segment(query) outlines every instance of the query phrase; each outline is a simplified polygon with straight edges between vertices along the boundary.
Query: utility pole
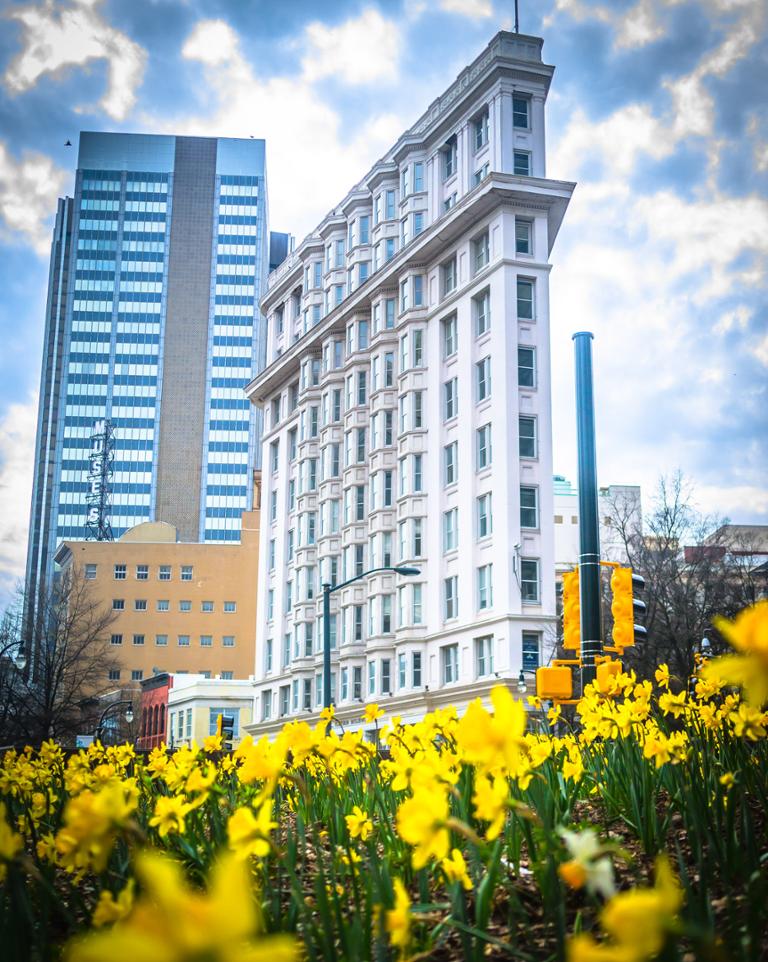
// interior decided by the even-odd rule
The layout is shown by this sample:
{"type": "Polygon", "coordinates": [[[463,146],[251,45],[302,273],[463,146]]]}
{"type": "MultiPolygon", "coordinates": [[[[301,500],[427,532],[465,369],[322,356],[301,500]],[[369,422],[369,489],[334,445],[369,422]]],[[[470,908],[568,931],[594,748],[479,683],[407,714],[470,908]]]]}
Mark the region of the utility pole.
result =
{"type": "Polygon", "coordinates": [[[579,332],[573,335],[575,346],[576,400],[580,545],[579,569],[581,657],[582,689],[596,678],[596,658],[603,652],[600,581],[600,551],[594,405],[591,332],[579,332]]]}

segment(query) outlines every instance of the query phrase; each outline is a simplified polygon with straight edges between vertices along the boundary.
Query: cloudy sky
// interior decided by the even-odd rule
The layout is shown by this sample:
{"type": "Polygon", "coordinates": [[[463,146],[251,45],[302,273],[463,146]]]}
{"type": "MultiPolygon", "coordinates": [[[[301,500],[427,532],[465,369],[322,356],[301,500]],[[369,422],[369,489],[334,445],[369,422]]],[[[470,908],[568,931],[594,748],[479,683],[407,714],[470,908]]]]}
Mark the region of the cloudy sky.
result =
{"type": "MultiPolygon", "coordinates": [[[[548,174],[579,183],[553,255],[552,316],[556,472],[576,477],[571,333],[585,328],[595,332],[599,475],[602,483],[640,483],[649,494],[659,474],[682,469],[694,483],[699,506],[743,522],[768,523],[768,316],[765,267],[768,260],[768,4],[760,0],[520,0],[521,32],[543,36],[545,60],[558,68],[548,103],[548,174]]],[[[512,3],[499,0],[313,0],[33,0],[17,3],[0,0],[0,594],[6,593],[23,571],[51,224],[58,196],[72,190],[77,135],[81,129],[253,136],[266,138],[271,226],[303,237],[501,28],[512,27],[512,3]]]]}

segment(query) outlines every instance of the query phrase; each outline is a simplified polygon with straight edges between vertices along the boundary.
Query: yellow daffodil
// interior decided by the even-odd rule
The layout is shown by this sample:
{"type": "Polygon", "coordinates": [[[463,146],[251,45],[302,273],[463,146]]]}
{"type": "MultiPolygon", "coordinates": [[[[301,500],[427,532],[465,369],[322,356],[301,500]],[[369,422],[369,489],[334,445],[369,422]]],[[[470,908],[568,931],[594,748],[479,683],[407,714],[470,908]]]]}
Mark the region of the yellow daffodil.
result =
{"type": "Polygon", "coordinates": [[[741,704],[736,712],[730,713],[728,717],[738,737],[742,737],[755,741],[766,736],[766,727],[768,723],[768,714],[761,712],[747,704],[741,704]]]}
{"type": "Polygon", "coordinates": [[[670,714],[677,718],[682,714],[686,706],[686,694],[684,690],[678,693],[666,692],[659,696],[658,703],[661,710],[666,714],[670,714]]]}
{"type": "Polygon", "coordinates": [[[71,872],[78,873],[89,870],[99,873],[105,868],[118,830],[127,824],[137,805],[138,791],[135,782],[112,779],[96,792],[86,790],[69,800],[64,811],[64,823],[57,833],[55,843],[61,865],[71,872]]]}
{"type": "Polygon", "coordinates": [[[449,815],[449,808],[445,790],[438,785],[430,789],[422,788],[416,790],[411,798],[405,800],[398,809],[396,818],[397,830],[400,837],[414,847],[412,858],[413,867],[418,870],[426,865],[430,858],[441,860],[447,855],[449,848],[449,833],[446,825],[449,815]]]}
{"type": "Polygon", "coordinates": [[[5,804],[0,802],[0,882],[4,879],[7,872],[7,863],[13,860],[13,859],[23,847],[23,838],[12,830],[6,819],[7,810],[5,804]]]}
{"type": "Polygon", "coordinates": [[[352,814],[345,816],[346,824],[351,838],[359,838],[365,842],[373,830],[373,826],[372,822],[359,806],[353,806],[352,814]]]}
{"type": "Polygon", "coordinates": [[[701,669],[701,679],[712,680],[724,685],[740,686],[748,703],[752,708],[761,709],[768,701],[768,600],[762,600],[740,612],[733,621],[722,617],[714,618],[713,624],[737,653],[709,660],[701,669]]]}
{"type": "Polygon", "coordinates": [[[110,891],[104,889],[101,893],[92,917],[92,924],[98,928],[118,921],[126,917],[133,906],[134,880],[131,878],[116,898],[110,891]]]}
{"type": "Polygon", "coordinates": [[[467,892],[474,886],[468,872],[466,862],[460,850],[455,847],[451,852],[450,856],[442,860],[440,864],[448,882],[453,883],[459,882],[467,892]]]}
{"type": "Polygon", "coordinates": [[[161,839],[170,834],[183,834],[185,828],[184,817],[190,809],[188,802],[181,796],[161,796],[157,798],[154,815],[149,821],[149,825],[157,828],[161,839]]]}
{"type": "Polygon", "coordinates": [[[256,816],[250,807],[242,807],[236,810],[228,821],[229,846],[236,854],[238,858],[245,859],[251,856],[263,857],[269,853],[271,846],[269,839],[269,834],[278,824],[272,820],[272,801],[268,798],[260,807],[256,816]]]}
{"type": "Polygon", "coordinates": [[[486,838],[491,841],[498,837],[503,827],[509,800],[509,788],[506,778],[502,776],[478,776],[475,783],[475,789],[472,799],[474,810],[474,814],[477,819],[491,823],[486,832],[486,838]]]}
{"type": "Polygon", "coordinates": [[[465,761],[482,769],[500,769],[512,773],[516,773],[524,760],[522,752],[524,746],[523,737],[526,725],[526,713],[523,704],[512,696],[508,688],[498,685],[491,690],[491,698],[494,710],[492,715],[483,706],[480,698],[472,701],[457,726],[456,739],[457,745],[465,761]]]}
{"type": "Polygon", "coordinates": [[[405,888],[400,879],[394,879],[395,903],[394,908],[386,912],[386,929],[389,934],[391,944],[398,949],[400,959],[405,958],[410,940],[411,912],[410,911],[411,901],[405,888]]]}
{"type": "Polygon", "coordinates": [[[153,962],[192,962],[204,958],[212,962],[295,962],[299,957],[296,941],[292,937],[280,936],[258,939],[258,915],[248,868],[233,855],[223,856],[211,871],[207,895],[191,889],[185,881],[180,867],[167,857],[154,853],[144,852],[136,859],[136,872],[142,891],[131,912],[108,929],[99,929],[70,942],[64,955],[65,962],[153,962]]]}
{"type": "Polygon", "coordinates": [[[661,664],[655,672],[655,679],[660,688],[669,689],[670,677],[669,669],[667,664],[661,664]]]}
{"type": "Polygon", "coordinates": [[[363,717],[364,722],[368,723],[372,723],[384,715],[384,711],[375,703],[367,704],[366,706],[363,717]]]}

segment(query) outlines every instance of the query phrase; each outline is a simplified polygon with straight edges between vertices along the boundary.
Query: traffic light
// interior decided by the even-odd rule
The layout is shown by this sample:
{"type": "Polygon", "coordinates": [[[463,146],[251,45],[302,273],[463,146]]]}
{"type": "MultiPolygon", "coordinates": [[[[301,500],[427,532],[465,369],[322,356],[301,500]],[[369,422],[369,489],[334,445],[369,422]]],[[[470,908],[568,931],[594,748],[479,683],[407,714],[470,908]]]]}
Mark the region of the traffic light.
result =
{"type": "Polygon", "coordinates": [[[620,650],[634,645],[636,640],[644,640],[647,634],[646,630],[642,625],[636,624],[636,618],[643,615],[646,607],[643,601],[635,598],[635,593],[643,590],[645,582],[641,576],[633,574],[632,569],[627,567],[615,567],[611,576],[612,603],[611,608],[614,623],[612,635],[614,646],[620,650]]]}
{"type": "Polygon", "coordinates": [[[536,674],[536,694],[541,699],[557,701],[571,699],[573,695],[573,679],[570,667],[564,666],[548,666],[538,668],[536,674]]]}
{"type": "Polygon", "coordinates": [[[576,568],[563,574],[563,590],[562,594],[563,610],[563,647],[567,650],[579,652],[580,648],[580,618],[579,575],[578,566],[576,568]]]}
{"type": "Polygon", "coordinates": [[[223,737],[223,748],[226,750],[231,750],[233,746],[234,731],[235,719],[233,715],[228,715],[224,714],[219,716],[221,723],[221,733],[223,737]]]}

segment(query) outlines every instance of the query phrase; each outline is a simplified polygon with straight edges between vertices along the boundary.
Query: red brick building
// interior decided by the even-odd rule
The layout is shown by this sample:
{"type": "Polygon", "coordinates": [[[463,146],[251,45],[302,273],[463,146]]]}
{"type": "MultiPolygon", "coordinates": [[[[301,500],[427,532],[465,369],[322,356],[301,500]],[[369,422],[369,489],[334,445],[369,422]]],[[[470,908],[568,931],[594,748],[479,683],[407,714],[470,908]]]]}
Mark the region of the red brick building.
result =
{"type": "Polygon", "coordinates": [[[141,704],[139,724],[139,735],[137,741],[137,747],[143,749],[151,749],[167,741],[166,733],[167,729],[167,714],[169,695],[169,691],[173,683],[173,677],[169,673],[163,672],[141,681],[141,704]]]}

